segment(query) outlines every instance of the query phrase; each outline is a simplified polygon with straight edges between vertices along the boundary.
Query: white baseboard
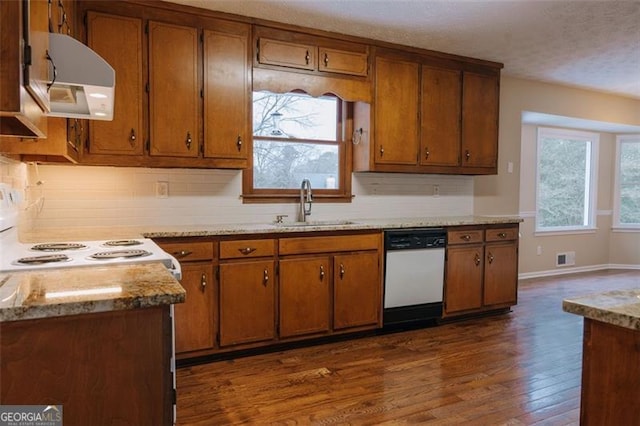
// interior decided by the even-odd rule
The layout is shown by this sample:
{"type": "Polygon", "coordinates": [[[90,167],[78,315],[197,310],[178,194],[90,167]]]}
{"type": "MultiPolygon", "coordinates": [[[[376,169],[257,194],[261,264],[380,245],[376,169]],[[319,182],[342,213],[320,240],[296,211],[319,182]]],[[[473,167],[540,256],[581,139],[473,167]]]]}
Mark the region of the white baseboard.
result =
{"type": "Polygon", "coordinates": [[[640,270],[640,265],[636,264],[603,264],[599,265],[592,265],[580,267],[565,267],[551,270],[530,272],[526,273],[521,273],[517,276],[519,280],[524,280],[528,279],[561,275],[583,272],[588,272],[611,269],[617,269],[640,270]]]}

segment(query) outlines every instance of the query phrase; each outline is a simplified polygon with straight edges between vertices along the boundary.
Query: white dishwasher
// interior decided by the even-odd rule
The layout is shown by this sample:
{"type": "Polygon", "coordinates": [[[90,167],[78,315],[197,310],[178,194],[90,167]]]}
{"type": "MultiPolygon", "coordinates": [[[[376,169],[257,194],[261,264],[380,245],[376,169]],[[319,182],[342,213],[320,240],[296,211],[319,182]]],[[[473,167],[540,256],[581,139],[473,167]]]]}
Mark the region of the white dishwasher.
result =
{"type": "Polygon", "coordinates": [[[442,317],[446,232],[443,228],[413,228],[409,229],[389,230],[385,231],[385,256],[384,305],[383,326],[387,328],[432,322],[442,317]]]}

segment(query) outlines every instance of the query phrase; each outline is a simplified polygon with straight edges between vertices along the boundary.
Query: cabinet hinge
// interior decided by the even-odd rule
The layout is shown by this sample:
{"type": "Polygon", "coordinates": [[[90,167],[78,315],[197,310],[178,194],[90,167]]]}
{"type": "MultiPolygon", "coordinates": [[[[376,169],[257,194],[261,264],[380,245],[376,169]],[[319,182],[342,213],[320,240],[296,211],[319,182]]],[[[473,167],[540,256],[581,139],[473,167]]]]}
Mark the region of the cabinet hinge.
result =
{"type": "Polygon", "coordinates": [[[149,22],[147,21],[145,25],[145,34],[149,34],[149,22]]]}
{"type": "Polygon", "coordinates": [[[204,33],[202,33],[204,32],[200,33],[200,42],[203,43],[204,43],[204,33]]]}
{"type": "Polygon", "coordinates": [[[200,91],[200,97],[203,98],[204,98],[204,91],[202,88],[200,91]]]}
{"type": "Polygon", "coordinates": [[[148,82],[145,85],[145,89],[146,93],[149,93],[150,91],[150,86],[148,82]]]}
{"type": "Polygon", "coordinates": [[[216,345],[219,346],[220,344],[220,336],[219,332],[216,332],[215,337],[216,345]]]}
{"type": "Polygon", "coordinates": [[[215,273],[216,281],[219,282],[220,278],[220,266],[218,266],[220,265],[216,266],[215,273]]]}
{"type": "Polygon", "coordinates": [[[88,25],[88,14],[89,13],[85,12],[83,17],[84,27],[85,25],[85,30],[87,29],[88,25]]]}
{"type": "Polygon", "coordinates": [[[150,140],[149,138],[146,142],[146,150],[148,154],[150,151],[150,140]]]}
{"type": "Polygon", "coordinates": [[[199,147],[199,151],[200,155],[203,155],[204,157],[204,143],[201,143],[199,147]]]}

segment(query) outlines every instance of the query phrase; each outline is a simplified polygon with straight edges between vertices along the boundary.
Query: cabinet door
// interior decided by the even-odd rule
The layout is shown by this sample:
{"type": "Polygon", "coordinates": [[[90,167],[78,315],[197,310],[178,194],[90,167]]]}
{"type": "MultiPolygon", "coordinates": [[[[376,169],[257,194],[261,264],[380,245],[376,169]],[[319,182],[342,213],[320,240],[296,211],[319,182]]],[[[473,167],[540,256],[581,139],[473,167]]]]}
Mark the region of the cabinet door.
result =
{"type": "MultiPolygon", "coordinates": [[[[25,42],[30,47],[31,53],[31,64],[25,63],[24,68],[24,77],[25,87],[29,93],[38,104],[43,111],[50,112],[50,105],[48,85],[50,81],[49,76],[49,61],[47,60],[49,44],[48,17],[48,0],[31,0],[22,2],[28,9],[28,23],[29,27],[25,42]]],[[[13,25],[18,25],[17,21],[13,25]]],[[[54,62],[56,58],[52,58],[54,62]]]]}
{"type": "Polygon", "coordinates": [[[422,71],[421,112],[421,138],[420,165],[447,166],[458,166],[460,161],[460,136],[461,92],[461,73],[455,70],[439,69],[423,66],[422,71]]]}
{"type": "Polygon", "coordinates": [[[470,167],[496,167],[498,151],[498,125],[499,81],[497,76],[482,75],[465,72],[463,76],[462,119],[462,165],[470,167]]]}
{"type": "Polygon", "coordinates": [[[175,337],[177,353],[208,349],[214,348],[215,327],[214,321],[215,315],[214,307],[216,290],[211,263],[182,263],[182,277],[181,284],[187,292],[185,303],[175,304],[175,337]]]}
{"type": "Polygon", "coordinates": [[[380,323],[381,299],[381,277],[379,271],[379,257],[377,252],[336,255],[334,259],[334,329],[340,329],[368,325],[374,325],[380,323]]]}
{"type": "Polygon", "coordinates": [[[375,130],[374,139],[375,151],[374,156],[376,164],[396,164],[413,165],[417,164],[418,140],[418,94],[419,66],[415,63],[381,57],[376,57],[375,85],[374,124],[375,130]]]}
{"type": "Polygon", "coordinates": [[[89,121],[89,154],[143,155],[144,149],[143,108],[143,94],[142,23],[141,19],[92,12],[88,12],[87,17],[88,45],[101,56],[114,68],[116,75],[114,114],[113,121],[89,121]]]}
{"type": "Polygon", "coordinates": [[[367,53],[361,52],[355,52],[323,47],[319,47],[319,70],[321,71],[360,76],[366,76],[368,72],[368,57],[367,53]]]}
{"type": "Polygon", "coordinates": [[[316,46],[309,44],[295,43],[261,37],[258,43],[259,50],[258,53],[258,63],[310,70],[315,70],[317,62],[317,50],[316,46]]]}
{"type": "Polygon", "coordinates": [[[249,115],[250,95],[249,38],[250,26],[238,23],[221,22],[215,30],[204,30],[204,134],[205,140],[204,153],[205,157],[231,159],[247,159],[249,135],[249,124],[251,120],[249,115]]]}
{"type": "Polygon", "coordinates": [[[461,246],[451,247],[447,248],[446,274],[445,291],[445,312],[448,314],[463,311],[481,308],[483,300],[482,291],[483,269],[483,245],[463,245],[461,246]]]}
{"type": "Polygon", "coordinates": [[[198,63],[198,31],[194,28],[149,21],[149,70],[150,138],[150,155],[157,156],[188,157],[198,157],[200,148],[198,120],[199,114],[198,63]]]}
{"type": "Polygon", "coordinates": [[[219,281],[220,291],[220,317],[219,322],[220,346],[227,346],[236,344],[256,342],[271,340],[275,337],[275,291],[274,260],[263,260],[261,261],[220,264],[220,277],[219,281]]]}
{"type": "Polygon", "coordinates": [[[330,328],[330,282],[331,278],[329,266],[331,259],[327,256],[320,257],[288,259],[280,260],[279,267],[279,317],[280,338],[315,333],[328,332],[330,328]]]}
{"type": "Polygon", "coordinates": [[[517,300],[517,242],[490,243],[485,246],[484,296],[484,305],[516,304],[517,300]]]}

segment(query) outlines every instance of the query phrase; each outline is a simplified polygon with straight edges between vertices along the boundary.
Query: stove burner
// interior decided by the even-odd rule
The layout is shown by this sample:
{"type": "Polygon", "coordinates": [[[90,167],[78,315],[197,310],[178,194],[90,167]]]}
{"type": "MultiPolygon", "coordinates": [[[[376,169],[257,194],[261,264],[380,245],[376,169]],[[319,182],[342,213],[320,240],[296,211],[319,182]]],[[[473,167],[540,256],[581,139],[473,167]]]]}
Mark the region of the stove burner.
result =
{"type": "Polygon", "coordinates": [[[121,258],[132,258],[143,257],[151,255],[153,253],[143,250],[117,250],[115,251],[111,251],[99,252],[92,254],[89,258],[96,260],[105,260],[121,258]]]}
{"type": "Polygon", "coordinates": [[[15,264],[27,266],[28,265],[35,265],[51,263],[62,262],[66,262],[72,260],[63,254],[54,254],[52,255],[47,255],[31,257],[27,257],[21,258],[15,261],[15,264]]]}
{"type": "Polygon", "coordinates": [[[121,246],[134,246],[144,244],[140,241],[136,240],[111,240],[113,241],[108,241],[104,243],[104,246],[116,247],[121,246]]]}
{"type": "Polygon", "coordinates": [[[87,247],[86,245],[78,243],[46,243],[44,244],[38,244],[31,247],[32,250],[48,252],[83,249],[87,247]]]}

